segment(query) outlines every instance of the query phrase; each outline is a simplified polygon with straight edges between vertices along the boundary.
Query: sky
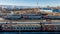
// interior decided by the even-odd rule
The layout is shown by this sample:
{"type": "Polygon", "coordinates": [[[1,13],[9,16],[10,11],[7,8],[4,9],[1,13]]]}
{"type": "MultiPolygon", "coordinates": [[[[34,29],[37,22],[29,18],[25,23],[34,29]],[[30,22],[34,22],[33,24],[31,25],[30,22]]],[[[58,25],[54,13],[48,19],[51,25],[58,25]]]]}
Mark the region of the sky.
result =
{"type": "MultiPolygon", "coordinates": [[[[37,1],[35,0],[0,0],[0,5],[11,5],[24,6],[37,6],[37,1]]],[[[60,6],[60,0],[38,0],[38,6],[48,6],[46,5],[53,6],[60,6]]]]}

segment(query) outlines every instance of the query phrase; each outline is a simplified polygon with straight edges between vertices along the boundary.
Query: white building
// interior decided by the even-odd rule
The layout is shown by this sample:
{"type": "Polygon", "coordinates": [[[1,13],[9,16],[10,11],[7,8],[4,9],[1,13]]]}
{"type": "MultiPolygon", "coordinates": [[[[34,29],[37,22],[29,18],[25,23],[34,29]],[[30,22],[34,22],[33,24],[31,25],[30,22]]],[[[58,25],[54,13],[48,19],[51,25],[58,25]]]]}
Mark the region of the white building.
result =
{"type": "Polygon", "coordinates": [[[39,10],[41,11],[48,12],[52,12],[52,10],[39,10]]]}

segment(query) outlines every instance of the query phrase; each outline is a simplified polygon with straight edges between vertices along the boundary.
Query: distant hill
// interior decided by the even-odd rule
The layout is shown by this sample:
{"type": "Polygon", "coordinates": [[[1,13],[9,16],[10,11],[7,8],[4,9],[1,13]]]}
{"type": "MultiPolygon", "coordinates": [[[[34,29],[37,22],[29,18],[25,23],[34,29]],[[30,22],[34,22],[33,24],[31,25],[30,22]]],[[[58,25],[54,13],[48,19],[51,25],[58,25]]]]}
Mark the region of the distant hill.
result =
{"type": "Polygon", "coordinates": [[[19,9],[30,8],[35,8],[32,6],[18,6],[6,5],[0,5],[1,8],[4,8],[9,9],[7,8],[12,9],[19,9]]]}

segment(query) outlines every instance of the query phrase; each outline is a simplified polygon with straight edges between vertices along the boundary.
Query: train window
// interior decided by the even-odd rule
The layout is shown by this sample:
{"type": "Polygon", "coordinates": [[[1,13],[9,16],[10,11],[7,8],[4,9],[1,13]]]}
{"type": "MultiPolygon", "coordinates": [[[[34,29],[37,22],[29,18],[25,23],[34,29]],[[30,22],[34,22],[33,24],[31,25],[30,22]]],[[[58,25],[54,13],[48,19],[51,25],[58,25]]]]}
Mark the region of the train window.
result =
{"type": "Polygon", "coordinates": [[[11,29],[13,29],[12,25],[10,28],[11,29]]]}
{"type": "Polygon", "coordinates": [[[36,27],[32,28],[35,29],[35,28],[36,27]]]}
{"type": "Polygon", "coordinates": [[[21,29],[21,27],[18,28],[21,29]]]}
{"type": "Polygon", "coordinates": [[[58,27],[58,30],[60,30],[60,27],[58,27]]]}
{"type": "Polygon", "coordinates": [[[40,27],[36,27],[36,29],[40,29],[40,27]]]}
{"type": "Polygon", "coordinates": [[[24,27],[24,29],[27,29],[27,27],[24,27]]]}
{"type": "Polygon", "coordinates": [[[28,29],[26,26],[26,31],[28,29]]]}
{"type": "Polygon", "coordinates": [[[25,27],[22,28],[25,30],[25,27]]]}
{"type": "Polygon", "coordinates": [[[37,29],[37,27],[34,28],[37,29]]]}
{"type": "Polygon", "coordinates": [[[13,16],[21,16],[19,15],[10,15],[13,16]]]}
{"type": "Polygon", "coordinates": [[[57,28],[56,26],[54,30],[58,30],[58,26],[57,28]]]}
{"type": "Polygon", "coordinates": [[[22,30],[22,27],[21,28],[22,30]]]}
{"type": "Polygon", "coordinates": [[[21,27],[24,29],[25,31],[25,27],[21,27]]]}
{"type": "Polygon", "coordinates": [[[19,27],[16,28],[19,29],[19,27]]]}
{"type": "Polygon", "coordinates": [[[28,27],[28,29],[31,29],[31,27],[28,27]]]}
{"type": "Polygon", "coordinates": [[[7,27],[7,29],[10,29],[10,27],[7,27]]]}
{"type": "Polygon", "coordinates": [[[13,29],[16,29],[14,26],[13,29]]]}
{"type": "Polygon", "coordinates": [[[31,27],[28,28],[31,29],[31,27]]]}
{"type": "Polygon", "coordinates": [[[27,27],[24,28],[27,29],[27,27]]]}
{"type": "Polygon", "coordinates": [[[26,29],[26,27],[23,28],[26,29]]]}
{"type": "Polygon", "coordinates": [[[32,29],[34,29],[33,26],[32,29]]]}

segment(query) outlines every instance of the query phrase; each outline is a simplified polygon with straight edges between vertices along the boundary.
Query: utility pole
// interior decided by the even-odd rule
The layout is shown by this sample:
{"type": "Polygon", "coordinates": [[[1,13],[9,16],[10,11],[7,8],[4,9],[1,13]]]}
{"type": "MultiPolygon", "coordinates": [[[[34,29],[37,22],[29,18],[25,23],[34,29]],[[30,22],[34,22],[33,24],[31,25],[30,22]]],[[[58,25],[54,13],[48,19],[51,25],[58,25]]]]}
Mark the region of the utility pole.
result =
{"type": "MultiPolygon", "coordinates": [[[[38,12],[41,11],[39,10],[39,6],[38,6],[39,5],[39,0],[36,0],[36,8],[37,8],[37,10],[38,12]]],[[[40,21],[41,22],[42,20],[40,21]]],[[[41,19],[43,19],[41,18],[41,19]]]]}
{"type": "Polygon", "coordinates": [[[38,5],[38,0],[36,0],[37,4],[36,3],[37,6],[35,7],[39,8],[38,5]]]}
{"type": "Polygon", "coordinates": [[[36,4],[37,12],[41,11],[39,9],[39,0],[36,0],[36,4]]]}
{"type": "MultiPolygon", "coordinates": [[[[39,8],[39,0],[36,0],[37,3],[36,6],[37,4],[36,8],[38,9],[38,13],[40,11],[39,8]]],[[[42,32],[42,27],[43,25],[42,24],[43,20],[41,16],[40,24],[41,26],[41,30],[42,32]]]]}

